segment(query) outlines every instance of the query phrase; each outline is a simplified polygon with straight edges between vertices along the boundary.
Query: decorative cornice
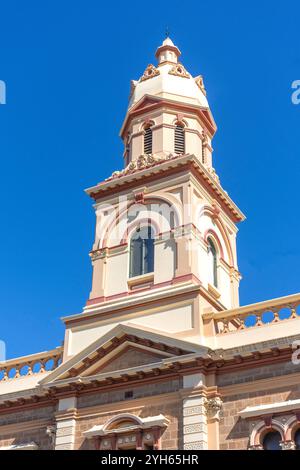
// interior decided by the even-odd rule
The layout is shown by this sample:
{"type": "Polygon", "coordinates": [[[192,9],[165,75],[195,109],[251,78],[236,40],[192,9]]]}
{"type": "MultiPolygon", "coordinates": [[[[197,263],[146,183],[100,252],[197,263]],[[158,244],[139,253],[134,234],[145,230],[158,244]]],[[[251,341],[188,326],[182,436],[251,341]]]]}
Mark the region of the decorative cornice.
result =
{"type": "Polygon", "coordinates": [[[112,192],[116,194],[116,186],[122,186],[126,185],[126,190],[136,186],[135,174],[138,173],[137,178],[143,178],[145,184],[160,177],[172,175],[184,170],[190,171],[194,177],[201,181],[206,190],[218,201],[222,208],[228,215],[232,219],[236,222],[244,221],[245,216],[231,199],[228,194],[221,186],[218,181],[201,162],[198,158],[191,154],[179,155],[173,155],[171,154],[165,157],[154,156],[154,162],[151,155],[150,162],[143,154],[139,164],[135,163],[132,167],[130,165],[120,172],[116,172],[109,178],[93,187],[86,189],[86,193],[91,197],[96,200],[112,192]],[[155,165],[155,172],[150,171],[155,165]],[[139,169],[137,165],[141,165],[139,169]]]}
{"type": "MultiPolygon", "coordinates": [[[[210,350],[205,358],[202,353],[178,356],[173,356],[164,359],[159,363],[154,364],[147,366],[143,365],[140,369],[136,367],[110,373],[100,374],[85,377],[81,376],[77,377],[71,377],[56,383],[49,383],[51,395],[54,401],[70,396],[93,393],[113,390],[130,386],[134,386],[161,381],[172,380],[186,374],[199,373],[209,374],[217,371],[218,375],[221,371],[228,374],[231,370],[231,365],[232,361],[223,361],[217,356],[215,352],[210,350]]],[[[253,392],[261,389],[259,386],[260,380],[247,384],[235,384],[229,387],[220,387],[210,394],[208,394],[206,408],[209,419],[219,419],[219,415],[222,408],[222,403],[217,393],[223,397],[233,394],[242,393],[241,387],[248,387],[253,386],[253,392]]],[[[21,405],[17,402],[11,402],[9,412],[5,404],[0,405],[0,413],[10,413],[21,410],[30,409],[32,406],[32,401],[27,401],[21,405]]],[[[239,371],[243,370],[245,365],[248,369],[251,367],[258,367],[261,360],[265,366],[263,355],[257,359],[250,357],[246,364],[239,364],[239,371]]],[[[56,419],[73,419],[77,413],[73,410],[68,410],[67,416],[65,411],[56,413],[56,419]]],[[[272,388],[276,389],[281,386],[278,381],[279,377],[272,377],[272,388]]],[[[298,400],[289,403],[294,410],[297,405],[298,400]]],[[[273,357],[269,358],[268,365],[273,363],[278,359],[273,357]]],[[[39,405],[48,405],[42,401],[39,405]]],[[[284,380],[289,380],[285,375],[284,380]]],[[[279,407],[276,412],[280,412],[279,407]]],[[[199,393],[198,388],[195,392],[199,393]]],[[[288,359],[284,357],[285,362],[288,359]]]]}
{"type": "Polygon", "coordinates": [[[163,108],[178,113],[179,111],[183,114],[195,114],[200,122],[205,128],[210,138],[214,137],[217,127],[209,108],[185,102],[181,102],[179,103],[173,99],[145,94],[143,98],[142,98],[129,109],[127,113],[120,132],[120,136],[124,139],[127,135],[126,133],[131,121],[141,115],[148,115],[153,111],[163,108]]]}
{"type": "Polygon", "coordinates": [[[176,158],[179,156],[170,154],[166,157],[160,156],[153,154],[141,154],[137,159],[132,161],[127,165],[125,169],[118,171],[113,172],[113,174],[104,181],[110,181],[113,179],[119,178],[126,175],[131,174],[139,170],[142,170],[151,167],[156,164],[159,163],[176,158]]]}

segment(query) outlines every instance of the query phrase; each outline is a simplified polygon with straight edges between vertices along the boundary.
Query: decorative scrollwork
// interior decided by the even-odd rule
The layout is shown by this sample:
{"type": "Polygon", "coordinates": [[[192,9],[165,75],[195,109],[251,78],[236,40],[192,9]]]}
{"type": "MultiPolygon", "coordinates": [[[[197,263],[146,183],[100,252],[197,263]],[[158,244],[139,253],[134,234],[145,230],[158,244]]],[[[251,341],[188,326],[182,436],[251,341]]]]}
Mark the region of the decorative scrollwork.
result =
{"type": "Polygon", "coordinates": [[[222,409],[223,403],[220,397],[212,397],[214,398],[207,399],[206,404],[205,402],[206,413],[209,419],[215,419],[219,420],[220,418],[220,413],[222,409]]]}
{"type": "Polygon", "coordinates": [[[126,168],[120,171],[116,171],[108,178],[104,181],[107,181],[127,175],[139,170],[142,170],[149,167],[161,162],[176,158],[179,156],[171,154],[167,156],[160,156],[152,154],[141,154],[137,159],[132,161],[128,164],[126,168]]]}
{"type": "Polygon", "coordinates": [[[182,64],[177,64],[171,68],[169,72],[170,76],[171,75],[179,76],[185,78],[190,78],[190,75],[186,70],[182,64]]]}
{"type": "Polygon", "coordinates": [[[140,81],[144,81],[154,77],[160,75],[160,71],[154,66],[155,65],[149,64],[145,70],[143,75],[140,80],[140,81]]]}
{"type": "Polygon", "coordinates": [[[204,84],[203,77],[200,75],[198,76],[194,79],[196,84],[200,90],[201,90],[204,95],[206,95],[206,90],[204,84]]]}

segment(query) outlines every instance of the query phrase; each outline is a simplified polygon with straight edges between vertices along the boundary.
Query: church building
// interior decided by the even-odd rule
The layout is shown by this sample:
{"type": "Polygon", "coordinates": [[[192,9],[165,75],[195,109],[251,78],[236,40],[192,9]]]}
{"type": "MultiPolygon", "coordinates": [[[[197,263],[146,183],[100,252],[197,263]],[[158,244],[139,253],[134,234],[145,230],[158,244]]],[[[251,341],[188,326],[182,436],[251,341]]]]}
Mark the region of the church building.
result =
{"type": "Polygon", "coordinates": [[[0,362],[0,450],[129,450],[207,450],[293,450],[300,449],[300,355],[297,348],[300,344],[300,293],[244,306],[239,304],[239,273],[236,239],[239,224],[246,217],[223,188],[215,171],[212,144],[216,126],[207,98],[202,76],[192,77],[180,60],[181,52],[168,36],[155,53],[156,63],[148,65],[138,80],[131,82],[129,104],[120,134],[124,144],[123,165],[120,158],[120,169],[86,191],[95,210],[95,239],[90,255],[92,266],[91,290],[82,312],[64,317],[65,333],[63,346],[51,350],[0,362]]]}

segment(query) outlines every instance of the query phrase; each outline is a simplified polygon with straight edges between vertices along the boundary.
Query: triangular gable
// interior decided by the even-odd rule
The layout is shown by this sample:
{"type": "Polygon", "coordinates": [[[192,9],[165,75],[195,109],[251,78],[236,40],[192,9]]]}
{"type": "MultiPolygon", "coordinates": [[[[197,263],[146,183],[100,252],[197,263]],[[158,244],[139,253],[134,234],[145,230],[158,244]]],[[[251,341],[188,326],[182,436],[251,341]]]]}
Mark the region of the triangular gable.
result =
{"type": "Polygon", "coordinates": [[[161,361],[163,359],[169,356],[164,356],[154,350],[147,350],[142,347],[133,346],[133,345],[125,343],[125,347],[119,347],[120,351],[115,350],[113,355],[111,359],[105,357],[103,363],[96,365],[93,371],[89,371],[95,374],[100,373],[114,372],[116,371],[145,365],[154,364],[161,361]]]}
{"type": "Polygon", "coordinates": [[[45,385],[54,384],[58,381],[90,376],[101,372],[115,361],[115,368],[119,365],[117,358],[126,353],[128,355],[129,348],[133,348],[136,355],[134,362],[131,354],[131,358],[127,367],[137,368],[138,365],[160,363],[164,360],[172,357],[183,356],[195,353],[202,353],[206,354],[207,349],[191,343],[148,331],[126,325],[120,324],[113,328],[86,348],[62,364],[41,381],[39,385],[45,385]]]}
{"type": "MultiPolygon", "coordinates": [[[[155,96],[146,94],[136,103],[129,109],[124,121],[122,127],[120,131],[120,136],[122,137],[132,116],[138,114],[140,109],[143,112],[145,112],[154,105],[154,106],[164,101],[164,100],[168,102],[168,106],[178,106],[178,103],[171,100],[159,96],[155,96]]],[[[191,108],[197,111],[204,121],[208,129],[212,136],[214,135],[217,129],[216,123],[214,119],[211,111],[209,107],[203,107],[183,102],[184,103],[180,103],[182,108],[187,110],[191,108]]]]}

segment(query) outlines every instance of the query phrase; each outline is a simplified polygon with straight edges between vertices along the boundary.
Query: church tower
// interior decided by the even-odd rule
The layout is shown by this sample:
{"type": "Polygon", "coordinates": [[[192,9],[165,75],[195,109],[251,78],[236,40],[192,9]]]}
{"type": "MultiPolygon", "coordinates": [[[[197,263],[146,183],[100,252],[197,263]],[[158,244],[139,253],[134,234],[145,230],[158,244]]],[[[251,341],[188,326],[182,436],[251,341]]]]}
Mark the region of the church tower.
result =
{"type": "Polygon", "coordinates": [[[223,189],[213,166],[212,141],[216,127],[208,102],[202,76],[192,77],[180,61],[181,51],[167,37],[156,52],[157,65],[149,64],[139,79],[132,81],[128,108],[120,133],[124,146],[124,168],[115,172],[104,181],[86,191],[94,201],[96,214],[96,238],[90,254],[93,268],[92,289],[81,319],[88,328],[72,330],[67,356],[72,355],[95,338],[117,324],[130,322],[175,337],[179,337],[208,346],[202,315],[206,313],[239,307],[238,291],[240,276],[237,264],[236,243],[237,223],[245,217],[223,189]]]}
{"type": "Polygon", "coordinates": [[[179,50],[168,37],[156,51],[157,64],[149,64],[138,80],[132,81],[128,108],[121,130],[121,137],[124,143],[124,164],[107,179],[86,191],[93,201],[96,215],[95,241],[90,254],[93,271],[90,295],[82,312],[62,318],[66,327],[64,344],[55,349],[0,362],[0,449],[113,450],[282,449],[300,449],[300,419],[299,352],[300,316],[300,293],[240,307],[238,294],[240,277],[237,261],[236,245],[237,223],[245,218],[222,186],[214,168],[214,161],[212,143],[216,127],[207,99],[202,77],[192,77],[181,62],[179,50]]]}

